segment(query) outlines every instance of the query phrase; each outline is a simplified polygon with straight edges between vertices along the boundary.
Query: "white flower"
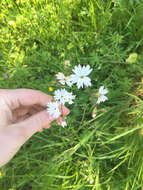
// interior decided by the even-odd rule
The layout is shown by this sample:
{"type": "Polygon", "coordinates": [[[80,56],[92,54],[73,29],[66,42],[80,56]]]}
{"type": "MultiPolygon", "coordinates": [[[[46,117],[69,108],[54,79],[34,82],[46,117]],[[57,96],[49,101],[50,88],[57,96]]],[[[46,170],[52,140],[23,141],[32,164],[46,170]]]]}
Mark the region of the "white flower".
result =
{"type": "Polygon", "coordinates": [[[59,109],[59,102],[51,102],[47,104],[47,110],[51,117],[52,116],[56,118],[58,118],[61,114],[61,113],[59,109]]]}
{"type": "Polygon", "coordinates": [[[73,100],[73,98],[74,100],[76,96],[71,93],[73,92],[71,92],[67,94],[67,101],[69,104],[73,104],[74,103],[73,100]]]}
{"type": "Polygon", "coordinates": [[[109,99],[104,95],[108,93],[108,90],[103,88],[105,87],[103,86],[102,85],[99,89],[99,93],[97,103],[98,105],[100,102],[104,102],[105,101],[109,99]]]}
{"type": "Polygon", "coordinates": [[[15,22],[13,21],[9,21],[9,25],[15,25],[15,22]]]}
{"type": "Polygon", "coordinates": [[[54,99],[61,102],[63,104],[65,104],[66,100],[65,93],[66,95],[66,90],[65,89],[59,90],[59,89],[55,91],[54,92],[54,99]]]}
{"type": "Polygon", "coordinates": [[[64,89],[58,90],[60,89],[56,90],[54,93],[54,96],[55,100],[59,101],[60,103],[65,104],[67,101],[70,105],[71,104],[74,102],[71,100],[75,99],[75,95],[73,95],[71,91],[70,93],[64,89]]]}
{"type": "Polygon", "coordinates": [[[65,85],[66,81],[66,78],[64,74],[60,72],[56,75],[57,80],[59,80],[59,82],[63,85],[65,85]]]}
{"type": "Polygon", "coordinates": [[[82,87],[82,89],[84,84],[87,88],[87,86],[91,86],[91,79],[88,77],[87,76],[91,73],[92,69],[91,70],[89,65],[81,67],[83,66],[79,65],[77,67],[76,65],[72,71],[75,73],[71,75],[70,79],[72,82],[73,83],[77,83],[77,87],[79,88],[82,87]]]}
{"type": "Polygon", "coordinates": [[[73,84],[73,83],[70,76],[69,76],[67,77],[66,78],[66,83],[70,88],[73,84]]]}
{"type": "Polygon", "coordinates": [[[62,123],[61,124],[64,129],[65,125],[66,127],[67,125],[66,121],[62,121],[62,123]]]}
{"type": "Polygon", "coordinates": [[[94,112],[92,115],[92,118],[96,118],[96,114],[94,112]]]}

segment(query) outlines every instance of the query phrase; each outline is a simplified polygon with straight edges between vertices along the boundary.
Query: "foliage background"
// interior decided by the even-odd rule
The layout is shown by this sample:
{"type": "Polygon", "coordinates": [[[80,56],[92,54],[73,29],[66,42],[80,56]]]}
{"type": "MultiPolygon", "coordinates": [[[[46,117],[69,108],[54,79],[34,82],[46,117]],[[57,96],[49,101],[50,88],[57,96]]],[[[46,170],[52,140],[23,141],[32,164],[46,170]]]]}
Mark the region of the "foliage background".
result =
{"type": "Polygon", "coordinates": [[[55,79],[55,74],[62,72],[68,73],[75,65],[79,64],[84,65],[89,64],[94,70],[91,75],[93,85],[89,90],[93,95],[102,84],[109,89],[108,101],[98,107],[98,113],[96,118],[92,119],[91,115],[94,107],[94,101],[90,98],[86,90],[77,91],[73,88],[78,98],[73,106],[71,106],[71,113],[68,119],[68,126],[65,130],[55,124],[47,131],[35,135],[25,144],[14,158],[5,166],[1,169],[2,175],[0,179],[0,189],[5,190],[12,188],[16,190],[62,190],[66,189],[77,190],[141,190],[143,186],[143,145],[142,116],[143,104],[142,100],[143,96],[143,62],[143,4],[142,0],[45,0],[2,0],[0,3],[0,88],[7,88],[11,89],[20,88],[27,88],[38,89],[46,93],[50,94],[48,87],[58,88],[55,79]],[[138,53],[138,57],[136,63],[130,64],[125,61],[132,52],[138,53]],[[71,60],[71,66],[67,69],[64,64],[65,60],[71,60]],[[8,79],[3,78],[7,73],[8,79]]]}

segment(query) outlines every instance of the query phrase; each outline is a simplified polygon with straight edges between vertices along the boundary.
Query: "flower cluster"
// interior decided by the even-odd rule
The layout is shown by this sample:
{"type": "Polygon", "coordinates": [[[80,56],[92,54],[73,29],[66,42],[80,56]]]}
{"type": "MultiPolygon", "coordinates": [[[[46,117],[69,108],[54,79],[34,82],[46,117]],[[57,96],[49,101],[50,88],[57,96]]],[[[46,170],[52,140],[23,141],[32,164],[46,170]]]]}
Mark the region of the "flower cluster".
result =
{"type": "Polygon", "coordinates": [[[59,90],[59,89],[54,92],[54,98],[55,100],[60,102],[61,104],[65,104],[66,102],[70,104],[73,104],[73,100],[75,99],[75,95],[73,95],[71,91],[69,94],[69,92],[64,89],[66,88],[59,90]]]}
{"type": "MultiPolygon", "coordinates": [[[[63,73],[59,72],[56,76],[56,78],[60,84],[70,86],[68,87],[72,87],[74,85],[76,85],[78,89],[85,87],[91,86],[91,80],[88,75],[92,72],[92,69],[89,65],[85,66],[77,65],[79,66],[75,66],[72,70],[73,73],[69,76],[65,76],[63,73]]],[[[47,109],[48,113],[56,118],[58,118],[63,115],[62,114],[60,110],[60,105],[63,104],[63,105],[67,103],[69,104],[73,104],[75,102],[73,102],[76,96],[71,93],[73,92],[68,92],[64,87],[63,89],[59,89],[54,91],[54,101],[49,103],[48,102],[47,109]]],[[[103,86],[102,85],[99,89],[99,93],[97,95],[97,104],[101,104],[100,103],[105,101],[109,99],[105,96],[108,92],[108,90],[103,88],[105,87],[103,86]]],[[[67,124],[65,120],[63,120],[61,125],[64,127],[68,125],[67,124]]],[[[95,117],[95,114],[94,115],[95,117]]]]}
{"type": "Polygon", "coordinates": [[[79,65],[77,67],[76,65],[72,71],[73,71],[73,74],[69,76],[66,77],[63,73],[58,73],[56,76],[60,83],[64,85],[66,84],[71,87],[74,84],[76,84],[78,88],[78,90],[81,86],[83,89],[84,84],[86,87],[91,86],[91,80],[88,76],[91,72],[92,70],[89,65],[81,67],[83,66],[79,65]]]}

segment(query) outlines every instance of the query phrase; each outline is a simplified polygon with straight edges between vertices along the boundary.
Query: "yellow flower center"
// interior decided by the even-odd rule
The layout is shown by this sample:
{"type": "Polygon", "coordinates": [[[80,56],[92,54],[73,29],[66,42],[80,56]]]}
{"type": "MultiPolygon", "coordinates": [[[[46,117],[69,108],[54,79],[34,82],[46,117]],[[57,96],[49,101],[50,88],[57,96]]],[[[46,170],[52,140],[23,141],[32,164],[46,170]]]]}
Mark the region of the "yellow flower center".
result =
{"type": "Polygon", "coordinates": [[[96,96],[98,98],[102,95],[99,93],[97,93],[96,96]]]}

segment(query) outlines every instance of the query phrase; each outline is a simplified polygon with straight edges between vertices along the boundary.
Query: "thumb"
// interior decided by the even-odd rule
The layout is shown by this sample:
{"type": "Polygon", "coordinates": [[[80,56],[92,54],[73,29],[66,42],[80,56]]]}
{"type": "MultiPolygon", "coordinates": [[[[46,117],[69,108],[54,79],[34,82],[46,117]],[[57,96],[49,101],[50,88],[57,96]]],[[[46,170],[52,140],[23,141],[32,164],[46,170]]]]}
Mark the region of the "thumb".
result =
{"type": "Polygon", "coordinates": [[[19,137],[18,139],[22,142],[22,144],[26,141],[34,134],[39,131],[44,127],[49,125],[51,122],[55,120],[55,118],[54,117],[49,115],[45,109],[44,111],[42,111],[36,114],[21,122],[15,123],[17,124],[13,124],[9,127],[12,127],[14,132],[16,136],[20,136],[19,137]]]}
{"type": "MultiPolygon", "coordinates": [[[[9,133],[13,136],[15,136],[15,140],[18,139],[17,142],[20,146],[26,142],[29,138],[37,132],[43,130],[41,129],[47,126],[50,126],[50,123],[57,119],[48,113],[47,110],[46,110],[39,112],[36,114],[21,122],[19,122],[8,126],[7,130],[12,132],[9,133]]],[[[63,114],[65,115],[67,115],[71,112],[67,108],[63,106],[63,114]]],[[[6,131],[6,128],[5,129],[6,131]]]]}

